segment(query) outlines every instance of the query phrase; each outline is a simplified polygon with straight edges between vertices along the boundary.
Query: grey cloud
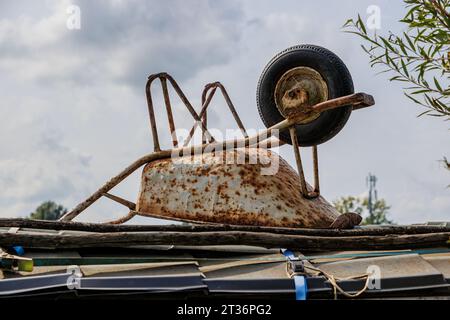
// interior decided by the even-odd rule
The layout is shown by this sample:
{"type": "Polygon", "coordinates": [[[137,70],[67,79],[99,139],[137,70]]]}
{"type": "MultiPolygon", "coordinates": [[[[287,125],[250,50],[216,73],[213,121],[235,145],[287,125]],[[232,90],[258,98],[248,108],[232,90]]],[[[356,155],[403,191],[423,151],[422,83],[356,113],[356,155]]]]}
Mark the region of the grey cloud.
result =
{"type": "Polygon", "coordinates": [[[29,145],[28,154],[22,156],[18,155],[12,158],[6,159],[2,156],[0,160],[0,184],[2,187],[2,193],[0,197],[0,205],[7,213],[10,206],[15,206],[17,202],[30,204],[30,211],[33,206],[46,199],[51,199],[63,203],[75,193],[81,189],[86,188],[89,177],[90,165],[90,159],[89,157],[61,144],[59,140],[63,137],[59,134],[49,137],[48,132],[37,138],[38,143],[29,145]]]}
{"type": "MultiPolygon", "coordinates": [[[[79,85],[91,83],[100,79],[104,81],[116,81],[124,85],[131,85],[141,90],[143,82],[150,72],[166,71],[175,72],[181,80],[187,79],[200,70],[216,64],[224,64],[232,58],[239,40],[243,17],[241,7],[235,1],[221,2],[197,1],[179,1],[132,1],[122,2],[100,1],[74,1],[81,9],[81,30],[68,30],[65,25],[67,17],[65,10],[69,3],[57,5],[47,3],[47,13],[51,17],[29,17],[3,20],[3,40],[0,44],[0,58],[9,60],[8,64],[18,68],[28,68],[32,59],[44,66],[38,69],[33,64],[28,73],[35,73],[34,77],[48,85],[53,82],[74,81],[79,85]],[[59,67],[53,72],[47,72],[55,66],[59,67]]],[[[14,72],[11,68],[6,72],[14,72]]]]}

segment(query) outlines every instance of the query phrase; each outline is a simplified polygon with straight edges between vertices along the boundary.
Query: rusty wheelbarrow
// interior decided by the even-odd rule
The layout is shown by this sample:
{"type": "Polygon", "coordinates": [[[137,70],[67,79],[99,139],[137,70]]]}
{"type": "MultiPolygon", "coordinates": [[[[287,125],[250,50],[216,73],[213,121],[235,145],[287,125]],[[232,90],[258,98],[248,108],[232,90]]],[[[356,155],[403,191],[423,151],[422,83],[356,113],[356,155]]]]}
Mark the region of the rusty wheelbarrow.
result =
{"type": "Polygon", "coordinates": [[[300,45],[281,52],[271,60],[262,73],[257,89],[257,103],[260,116],[267,128],[252,136],[248,134],[224,86],[218,82],[207,84],[202,94],[202,106],[198,113],[173,78],[166,73],[153,74],[147,79],[146,92],[154,152],[141,157],[107,182],[88,198],[62,217],[61,220],[70,221],[104,195],[130,209],[127,215],[110,223],[120,224],[137,215],[199,223],[220,223],[224,224],[314,228],[344,228],[359,224],[361,218],[355,214],[340,215],[335,208],[320,195],[317,146],[335,136],[344,126],[353,110],[375,105],[373,97],[364,93],[354,93],[352,79],[345,65],[335,54],[321,47],[310,45],[300,45]],[[243,138],[217,141],[209,131],[207,124],[207,110],[216,91],[221,92],[242,134],[243,138]],[[162,150],[159,140],[151,88],[156,79],[160,80],[172,141],[173,148],[162,150]],[[194,119],[194,124],[184,142],[178,141],[168,88],[169,82],[194,119]],[[110,190],[143,165],[141,188],[136,203],[111,194],[110,190]],[[310,186],[305,180],[300,151],[300,147],[312,147],[314,186],[310,186]],[[286,143],[291,144],[295,155],[297,172],[272,149],[286,143]],[[202,131],[202,144],[192,145],[192,138],[197,127],[202,131]]]}

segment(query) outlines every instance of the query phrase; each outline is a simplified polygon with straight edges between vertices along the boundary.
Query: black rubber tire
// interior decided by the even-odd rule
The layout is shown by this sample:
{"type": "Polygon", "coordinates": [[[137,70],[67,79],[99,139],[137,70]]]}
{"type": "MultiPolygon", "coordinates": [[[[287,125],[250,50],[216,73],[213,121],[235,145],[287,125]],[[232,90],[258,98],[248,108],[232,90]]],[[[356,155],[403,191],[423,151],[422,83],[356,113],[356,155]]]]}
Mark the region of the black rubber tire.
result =
{"type": "MultiPolygon", "coordinates": [[[[263,71],[258,84],[257,91],[257,105],[260,116],[264,124],[268,128],[285,119],[277,109],[274,96],[275,87],[278,81],[284,73],[293,68],[303,66],[309,67],[319,72],[327,84],[328,88],[328,95],[329,99],[347,95],[354,93],[353,82],[349,71],[341,59],[329,50],[318,46],[305,44],[292,47],[285,50],[276,55],[267,65],[263,71]]],[[[298,141],[301,146],[311,146],[323,143],[335,136],[343,127],[346,123],[352,110],[352,106],[347,106],[323,112],[318,118],[309,123],[296,126],[297,137],[298,141]]],[[[280,139],[285,142],[291,144],[291,140],[288,130],[284,130],[280,132],[280,139]]]]}

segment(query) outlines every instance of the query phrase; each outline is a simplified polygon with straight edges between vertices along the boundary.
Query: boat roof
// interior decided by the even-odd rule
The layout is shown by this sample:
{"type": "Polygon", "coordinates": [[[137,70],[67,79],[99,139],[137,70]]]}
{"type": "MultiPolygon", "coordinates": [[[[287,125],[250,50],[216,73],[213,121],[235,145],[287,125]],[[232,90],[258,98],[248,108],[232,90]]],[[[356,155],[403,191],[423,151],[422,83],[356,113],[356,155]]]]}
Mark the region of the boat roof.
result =
{"type": "MultiPolygon", "coordinates": [[[[200,246],[151,245],[124,247],[102,248],[100,243],[98,247],[65,249],[47,248],[26,248],[23,257],[33,259],[33,271],[1,270],[0,275],[0,298],[19,298],[63,296],[77,298],[99,296],[120,295],[134,299],[138,297],[155,298],[162,296],[166,298],[185,296],[205,297],[222,296],[236,296],[295,298],[298,292],[297,277],[305,278],[308,299],[323,298],[344,298],[356,293],[365,287],[367,278],[360,277],[370,270],[377,271],[379,282],[367,288],[357,297],[361,299],[401,297],[418,298],[450,299],[450,249],[446,247],[399,250],[343,251],[310,252],[304,251],[290,251],[283,248],[268,248],[240,245],[200,246]],[[345,295],[336,289],[330,276],[334,277],[345,295]]],[[[22,229],[21,233],[36,234],[44,230],[22,229]]],[[[75,231],[57,231],[61,233],[68,233],[82,236],[83,232],[75,231]]]]}

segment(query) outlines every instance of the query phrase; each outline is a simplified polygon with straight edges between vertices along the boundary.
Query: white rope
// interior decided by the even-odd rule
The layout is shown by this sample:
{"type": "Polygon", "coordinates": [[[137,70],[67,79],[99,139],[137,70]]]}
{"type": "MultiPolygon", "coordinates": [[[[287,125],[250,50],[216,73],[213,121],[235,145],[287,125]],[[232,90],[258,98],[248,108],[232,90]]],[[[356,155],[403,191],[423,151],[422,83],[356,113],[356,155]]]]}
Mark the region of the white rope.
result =
{"type": "MultiPolygon", "coordinates": [[[[359,296],[365,292],[368,288],[369,283],[370,279],[370,274],[366,273],[361,275],[346,277],[340,278],[342,277],[337,277],[317,268],[310,266],[304,265],[304,268],[311,270],[316,272],[316,275],[322,275],[329,281],[333,288],[334,298],[336,301],[338,291],[346,297],[351,298],[355,298],[359,296]],[[364,287],[356,293],[352,294],[345,291],[338,285],[338,281],[364,279],[366,279],[364,287]]],[[[291,272],[288,268],[288,264],[286,264],[286,270],[289,277],[291,278],[296,275],[301,275],[301,273],[295,272],[291,272]]]]}

